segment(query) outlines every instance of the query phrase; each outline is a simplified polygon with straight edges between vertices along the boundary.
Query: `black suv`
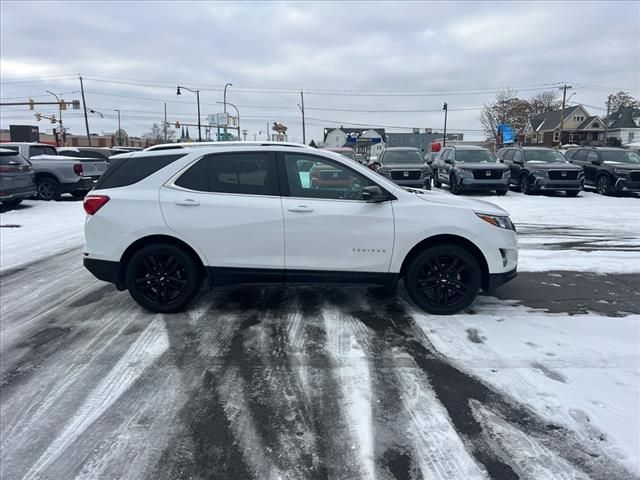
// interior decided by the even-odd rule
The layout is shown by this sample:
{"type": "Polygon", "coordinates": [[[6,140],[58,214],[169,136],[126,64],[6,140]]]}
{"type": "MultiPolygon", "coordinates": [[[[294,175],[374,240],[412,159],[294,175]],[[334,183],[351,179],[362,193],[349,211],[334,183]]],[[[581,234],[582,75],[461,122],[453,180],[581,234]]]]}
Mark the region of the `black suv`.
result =
{"type": "Polygon", "coordinates": [[[443,149],[439,157],[433,163],[434,186],[439,187],[443,184],[448,184],[452,194],[458,194],[463,190],[495,190],[498,195],[505,195],[509,188],[509,169],[498,162],[495,156],[486,149],[476,146],[450,146],[443,149]]]}
{"type": "Polygon", "coordinates": [[[420,150],[410,147],[390,147],[385,149],[378,159],[368,166],[400,186],[429,189],[431,188],[431,167],[425,162],[420,150]]]}
{"type": "Polygon", "coordinates": [[[585,178],[585,186],[595,187],[598,193],[604,195],[609,195],[619,192],[640,192],[640,155],[632,151],[618,148],[596,147],[578,147],[566,152],[565,157],[575,165],[583,167],[585,178]]]}
{"type": "Polygon", "coordinates": [[[584,173],[581,167],[570,164],[561,153],[553,149],[542,147],[505,147],[498,152],[498,159],[511,169],[511,185],[526,194],[532,194],[544,191],[564,191],[568,197],[576,197],[583,188],[584,182],[584,173]]]}

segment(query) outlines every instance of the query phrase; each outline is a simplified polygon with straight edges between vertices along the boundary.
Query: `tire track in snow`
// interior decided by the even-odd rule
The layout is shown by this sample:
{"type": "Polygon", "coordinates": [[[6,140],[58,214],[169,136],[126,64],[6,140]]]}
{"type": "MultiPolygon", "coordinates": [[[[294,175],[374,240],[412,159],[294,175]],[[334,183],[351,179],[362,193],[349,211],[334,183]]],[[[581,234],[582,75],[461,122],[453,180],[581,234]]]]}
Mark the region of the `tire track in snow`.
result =
{"type": "Polygon", "coordinates": [[[38,478],[43,470],[59,458],[64,452],[66,448],[79,438],[92,423],[96,420],[143,374],[144,370],[155,362],[169,347],[167,335],[163,321],[157,316],[142,333],[116,365],[111,370],[107,376],[90,392],[80,409],[66,426],[62,432],[49,446],[39,459],[25,475],[24,480],[38,478]]]}

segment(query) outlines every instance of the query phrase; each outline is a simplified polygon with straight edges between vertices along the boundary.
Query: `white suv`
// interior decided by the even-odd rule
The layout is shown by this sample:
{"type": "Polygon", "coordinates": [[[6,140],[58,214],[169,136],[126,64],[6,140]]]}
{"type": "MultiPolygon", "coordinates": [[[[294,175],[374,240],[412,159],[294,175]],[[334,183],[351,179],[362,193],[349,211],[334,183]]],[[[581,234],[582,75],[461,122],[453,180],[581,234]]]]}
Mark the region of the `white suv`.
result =
{"type": "Polygon", "coordinates": [[[155,312],[177,312],[188,306],[206,278],[211,286],[241,283],[287,283],[334,282],[362,284],[380,284],[395,289],[401,276],[412,299],[428,313],[453,314],[472,304],[481,288],[488,292],[517,275],[517,241],[515,229],[506,212],[491,203],[456,198],[443,193],[402,188],[374,172],[338,154],[306,147],[264,145],[255,147],[237,146],[132,153],[129,157],[114,160],[84,202],[86,212],[84,265],[99,279],[114,283],[120,291],[126,289],[142,307],[155,312]]]}

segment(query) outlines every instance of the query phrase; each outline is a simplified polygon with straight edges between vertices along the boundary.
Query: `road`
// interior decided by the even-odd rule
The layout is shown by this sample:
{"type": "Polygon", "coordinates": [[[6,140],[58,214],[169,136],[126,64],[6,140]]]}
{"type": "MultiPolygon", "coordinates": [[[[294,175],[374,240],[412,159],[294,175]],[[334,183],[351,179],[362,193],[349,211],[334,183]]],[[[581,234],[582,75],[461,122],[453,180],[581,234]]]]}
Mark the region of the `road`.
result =
{"type": "MultiPolygon", "coordinates": [[[[201,292],[192,310],[180,315],[155,315],[143,312],[127,294],[94,279],[81,265],[81,249],[76,248],[4,273],[0,280],[1,447],[0,476],[4,479],[112,479],[379,478],[500,479],[523,478],[638,478],[606,436],[591,424],[577,429],[549,418],[489,381],[468,372],[462,363],[434,347],[436,331],[423,328],[402,289],[398,297],[384,298],[377,289],[325,287],[237,287],[201,292]]],[[[599,312],[604,320],[640,312],[640,275],[599,275],[571,272],[523,273],[499,291],[498,298],[484,297],[462,317],[478,317],[490,308],[509,312],[524,307],[555,313],[599,312]]],[[[463,341],[473,348],[484,342],[482,333],[469,328],[463,341]]],[[[561,374],[536,363],[547,377],[562,381],[561,374]]],[[[446,327],[447,317],[432,317],[430,323],[446,327]]]]}

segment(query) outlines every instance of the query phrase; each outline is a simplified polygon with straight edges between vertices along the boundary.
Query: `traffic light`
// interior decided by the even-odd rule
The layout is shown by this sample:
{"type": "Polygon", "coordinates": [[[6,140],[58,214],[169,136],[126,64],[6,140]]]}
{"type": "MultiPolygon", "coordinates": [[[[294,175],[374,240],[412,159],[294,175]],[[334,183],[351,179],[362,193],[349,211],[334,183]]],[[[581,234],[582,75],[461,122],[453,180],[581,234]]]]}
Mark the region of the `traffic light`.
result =
{"type": "Polygon", "coordinates": [[[178,129],[180,128],[180,123],[181,122],[177,121],[175,123],[175,128],[178,129]]]}
{"type": "Polygon", "coordinates": [[[62,110],[66,110],[67,108],[66,102],[64,100],[60,100],[60,109],[62,110]]]}
{"type": "Polygon", "coordinates": [[[35,113],[35,117],[37,121],[41,121],[42,117],[43,116],[39,113],[35,113]]]}
{"type": "Polygon", "coordinates": [[[53,124],[57,123],[56,117],[53,115],[52,115],[49,120],[51,121],[49,122],[53,124]]]}

